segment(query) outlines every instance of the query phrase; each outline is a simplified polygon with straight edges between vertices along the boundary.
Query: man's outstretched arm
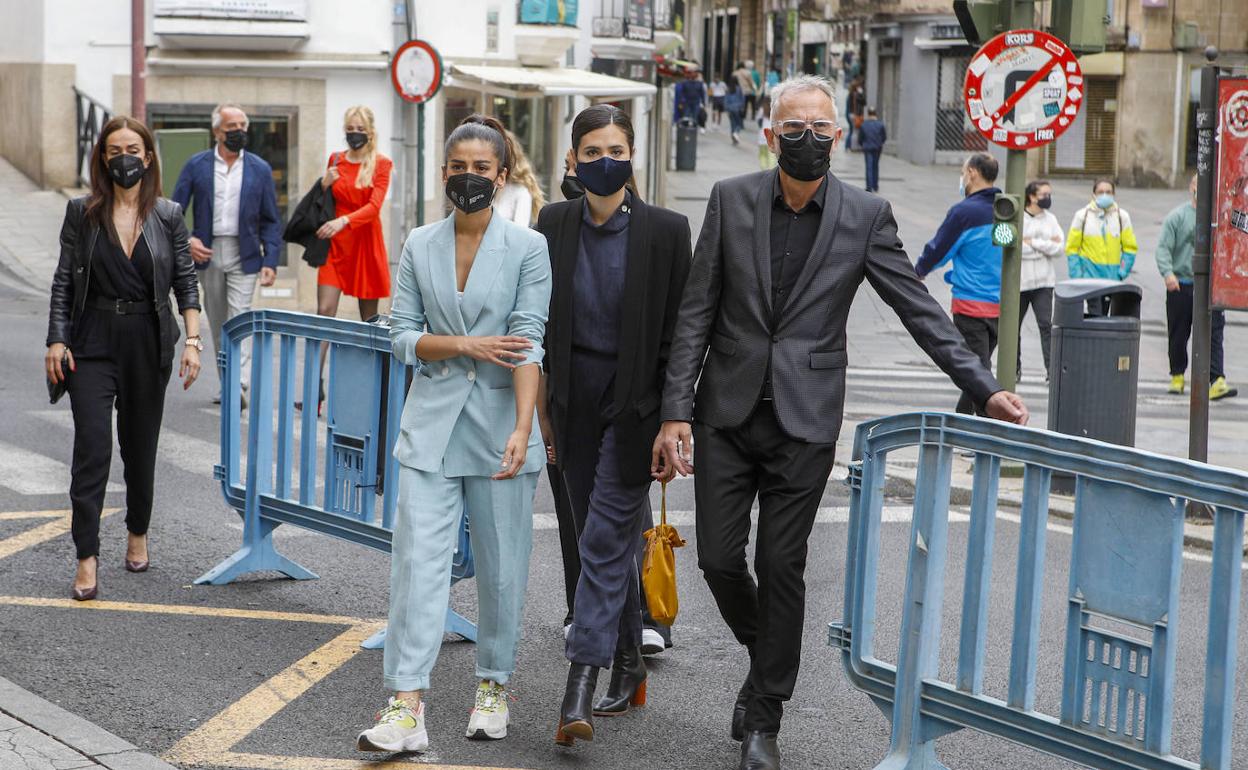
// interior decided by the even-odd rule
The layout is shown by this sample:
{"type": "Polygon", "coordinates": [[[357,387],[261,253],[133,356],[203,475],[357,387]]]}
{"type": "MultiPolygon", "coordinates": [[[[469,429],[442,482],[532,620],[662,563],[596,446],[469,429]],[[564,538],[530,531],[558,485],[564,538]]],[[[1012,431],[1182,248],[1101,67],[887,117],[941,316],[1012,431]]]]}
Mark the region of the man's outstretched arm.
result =
{"type": "Polygon", "coordinates": [[[909,333],[935,363],[991,417],[1020,424],[1026,424],[1028,414],[1025,405],[1015,394],[1005,391],[973,352],[969,349],[952,321],[916,276],[897,234],[897,225],[889,204],[884,202],[874,221],[867,250],[866,275],[873,288],[895,311],[909,333]]]}

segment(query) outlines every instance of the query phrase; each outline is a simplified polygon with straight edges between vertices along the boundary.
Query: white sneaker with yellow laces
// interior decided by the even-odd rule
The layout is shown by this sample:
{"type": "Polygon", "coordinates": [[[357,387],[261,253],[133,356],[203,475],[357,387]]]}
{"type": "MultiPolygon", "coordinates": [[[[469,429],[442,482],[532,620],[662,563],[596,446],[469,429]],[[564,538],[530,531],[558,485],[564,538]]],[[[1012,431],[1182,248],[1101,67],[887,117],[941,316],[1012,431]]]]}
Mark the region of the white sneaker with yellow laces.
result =
{"type": "Polygon", "coordinates": [[[378,712],[375,725],[361,733],[357,739],[357,747],[358,751],[383,752],[419,752],[428,748],[429,740],[425,725],[425,709],[422,701],[414,711],[407,702],[391,697],[386,708],[378,712]]]}
{"type": "Polygon", "coordinates": [[[506,737],[509,719],[506,691],[504,686],[491,681],[484,681],[479,684],[475,697],[475,701],[466,732],[466,737],[475,740],[498,740],[506,737]]]}

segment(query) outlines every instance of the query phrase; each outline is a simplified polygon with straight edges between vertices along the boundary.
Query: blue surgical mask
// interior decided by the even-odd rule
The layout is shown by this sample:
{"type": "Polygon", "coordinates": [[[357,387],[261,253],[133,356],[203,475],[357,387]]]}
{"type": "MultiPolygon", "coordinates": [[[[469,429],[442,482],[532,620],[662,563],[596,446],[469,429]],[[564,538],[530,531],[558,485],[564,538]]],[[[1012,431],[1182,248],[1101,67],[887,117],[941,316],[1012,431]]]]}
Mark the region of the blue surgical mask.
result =
{"type": "Polygon", "coordinates": [[[1098,207],[1102,209],[1109,209],[1114,203],[1114,196],[1111,194],[1100,194],[1096,196],[1095,201],[1098,207]]]}
{"type": "Polygon", "coordinates": [[[966,198],[966,183],[964,178],[960,174],[958,182],[959,196],[960,197],[966,198]]]}

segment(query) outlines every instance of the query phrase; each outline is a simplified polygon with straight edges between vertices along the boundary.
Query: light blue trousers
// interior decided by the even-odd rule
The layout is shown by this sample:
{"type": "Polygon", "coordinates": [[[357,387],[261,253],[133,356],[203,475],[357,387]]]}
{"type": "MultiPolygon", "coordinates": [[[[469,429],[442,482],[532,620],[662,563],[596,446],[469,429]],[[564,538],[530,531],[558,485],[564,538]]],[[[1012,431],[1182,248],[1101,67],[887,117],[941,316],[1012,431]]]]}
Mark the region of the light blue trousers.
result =
{"type": "Polygon", "coordinates": [[[430,685],[430,676],[441,646],[449,594],[451,568],[461,512],[467,509],[478,599],[477,677],[506,685],[515,667],[532,544],[532,507],[539,473],[531,473],[496,482],[487,477],[451,477],[400,466],[398,498],[392,544],[389,622],[384,651],[384,678],[386,688],[393,691],[427,690],[430,685]]]}

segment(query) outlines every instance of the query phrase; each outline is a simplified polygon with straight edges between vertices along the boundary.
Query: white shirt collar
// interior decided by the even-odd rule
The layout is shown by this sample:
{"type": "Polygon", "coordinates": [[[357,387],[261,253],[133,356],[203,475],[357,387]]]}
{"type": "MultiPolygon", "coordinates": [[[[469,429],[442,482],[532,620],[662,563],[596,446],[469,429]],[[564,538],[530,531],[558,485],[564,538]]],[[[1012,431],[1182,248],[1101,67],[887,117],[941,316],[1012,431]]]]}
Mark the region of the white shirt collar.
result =
{"type": "MultiPolygon", "coordinates": [[[[221,148],[219,143],[214,143],[214,161],[225,165],[226,161],[221,154],[221,148]]],[[[238,161],[242,161],[245,149],[240,149],[238,161]]]]}

